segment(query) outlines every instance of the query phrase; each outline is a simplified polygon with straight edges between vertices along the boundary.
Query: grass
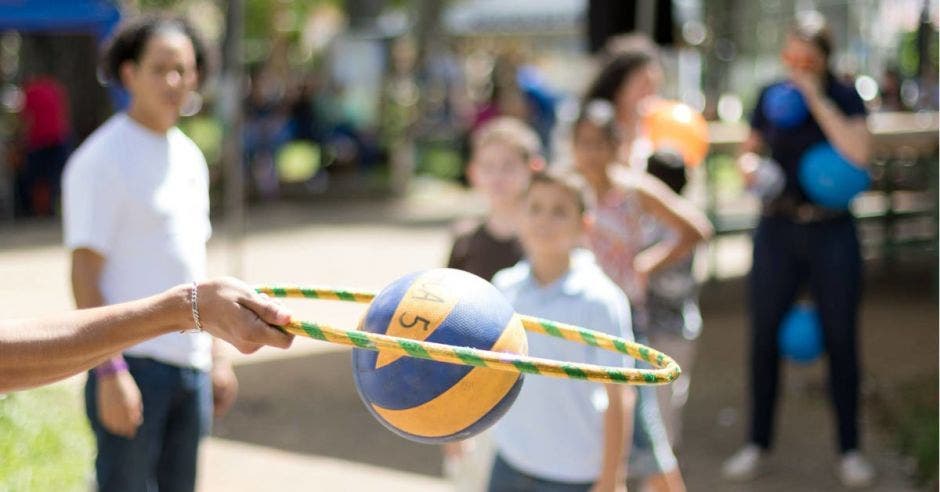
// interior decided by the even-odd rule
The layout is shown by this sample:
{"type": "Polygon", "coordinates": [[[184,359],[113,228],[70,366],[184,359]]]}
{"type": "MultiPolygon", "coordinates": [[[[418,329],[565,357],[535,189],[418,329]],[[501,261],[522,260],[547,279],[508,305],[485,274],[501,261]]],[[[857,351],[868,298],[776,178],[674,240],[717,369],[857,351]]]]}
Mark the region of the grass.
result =
{"type": "Polygon", "coordinates": [[[917,485],[935,490],[938,482],[938,461],[940,457],[937,444],[940,437],[938,433],[938,376],[935,372],[903,381],[890,381],[879,384],[872,400],[874,413],[880,424],[889,432],[894,445],[911,463],[911,477],[917,485]]]}
{"type": "Polygon", "coordinates": [[[895,434],[899,448],[906,455],[912,458],[916,466],[916,478],[919,485],[936,484],[938,479],[938,461],[940,457],[938,453],[938,416],[937,375],[922,380],[902,386],[899,393],[903,403],[896,412],[894,423],[895,434]]]}
{"type": "Polygon", "coordinates": [[[71,387],[59,385],[28,391],[0,395],[0,492],[63,491],[87,491],[94,453],[93,437],[87,423],[80,396],[71,387]]]}

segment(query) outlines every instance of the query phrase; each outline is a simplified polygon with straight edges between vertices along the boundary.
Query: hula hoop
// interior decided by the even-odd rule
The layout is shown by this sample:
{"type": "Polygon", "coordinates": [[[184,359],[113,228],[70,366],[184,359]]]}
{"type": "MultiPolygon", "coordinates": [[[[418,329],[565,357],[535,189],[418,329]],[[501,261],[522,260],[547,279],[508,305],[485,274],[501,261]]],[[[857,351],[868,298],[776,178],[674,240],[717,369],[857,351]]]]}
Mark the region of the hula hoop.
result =
{"type": "MultiPolygon", "coordinates": [[[[613,384],[656,385],[672,383],[682,371],[671,357],[650,347],[618,337],[581,327],[524,315],[516,314],[527,331],[548,335],[618,353],[649,363],[656,369],[640,369],[577,363],[422,341],[355,330],[349,330],[295,319],[280,328],[292,334],[352,347],[441,362],[489,368],[497,370],[613,384]]],[[[336,289],[324,287],[260,286],[255,289],[260,293],[279,298],[298,298],[368,303],[376,296],[373,292],[336,289]]]]}

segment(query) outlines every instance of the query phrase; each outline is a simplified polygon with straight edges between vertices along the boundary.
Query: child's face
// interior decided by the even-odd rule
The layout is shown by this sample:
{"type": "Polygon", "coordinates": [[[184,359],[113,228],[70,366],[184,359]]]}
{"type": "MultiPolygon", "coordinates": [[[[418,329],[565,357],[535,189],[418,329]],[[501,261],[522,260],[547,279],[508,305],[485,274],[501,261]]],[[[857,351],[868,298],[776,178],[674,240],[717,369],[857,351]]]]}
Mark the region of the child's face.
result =
{"type": "Polygon", "coordinates": [[[577,197],[569,189],[554,183],[534,183],[525,196],[523,214],[519,229],[519,238],[528,257],[534,261],[547,257],[563,257],[580,244],[585,228],[585,219],[579,208],[577,197]]]}
{"type": "Polygon", "coordinates": [[[588,179],[606,173],[607,166],[616,160],[616,144],[603,129],[587,121],[581,121],[575,130],[572,150],[576,169],[588,179]]]}
{"type": "Polygon", "coordinates": [[[473,187],[485,195],[491,202],[504,203],[515,202],[523,195],[529,184],[532,172],[528,163],[517,149],[500,142],[489,142],[480,146],[475,150],[468,172],[468,177],[473,187]]]}

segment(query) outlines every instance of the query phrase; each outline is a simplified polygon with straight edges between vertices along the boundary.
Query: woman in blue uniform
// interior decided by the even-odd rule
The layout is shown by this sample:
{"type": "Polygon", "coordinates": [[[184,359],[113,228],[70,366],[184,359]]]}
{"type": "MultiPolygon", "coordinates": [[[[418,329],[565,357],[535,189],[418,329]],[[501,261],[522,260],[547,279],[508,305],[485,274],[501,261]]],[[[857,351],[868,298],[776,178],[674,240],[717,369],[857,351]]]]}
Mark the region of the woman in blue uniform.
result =
{"type": "Polygon", "coordinates": [[[857,342],[857,316],[861,292],[862,264],[854,217],[846,208],[828,208],[811,202],[798,179],[798,167],[805,152],[816,144],[828,142],[850,163],[864,169],[870,158],[871,136],[866,124],[866,108],[854,88],[838,81],[828,67],[833,45],[825,19],[815,11],[800,14],[788,32],[781,56],[789,70],[788,81],[769,85],[761,93],[738,164],[747,182],[755,178],[759,152],[767,151],[786,177],[782,193],[765,202],[753,242],[753,264],[749,282],[749,300],[751,331],[750,388],[750,426],[747,444],[724,463],[723,474],[728,480],[751,480],[761,472],[771,444],[780,360],[777,333],[782,320],[804,288],[812,296],[820,316],[829,366],[830,390],[836,416],[840,459],[835,471],[842,483],[853,488],[871,484],[875,471],[859,451],[858,427],[859,369],[857,342]],[[799,97],[781,97],[781,83],[788,84],[799,97]]]}

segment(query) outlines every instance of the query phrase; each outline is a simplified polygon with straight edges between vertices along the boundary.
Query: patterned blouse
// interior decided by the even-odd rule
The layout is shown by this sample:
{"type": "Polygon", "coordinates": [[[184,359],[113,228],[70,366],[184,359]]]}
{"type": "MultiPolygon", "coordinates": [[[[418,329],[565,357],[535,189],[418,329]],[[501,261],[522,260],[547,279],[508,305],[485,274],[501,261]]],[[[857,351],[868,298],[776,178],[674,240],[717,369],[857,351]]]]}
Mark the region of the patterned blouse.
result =
{"type": "Polygon", "coordinates": [[[597,259],[598,263],[610,278],[623,289],[635,311],[645,303],[645,293],[637,284],[633,265],[635,257],[643,248],[643,212],[638,193],[634,189],[621,187],[612,188],[605,196],[599,197],[595,213],[595,219],[588,232],[589,244],[597,259]]]}

